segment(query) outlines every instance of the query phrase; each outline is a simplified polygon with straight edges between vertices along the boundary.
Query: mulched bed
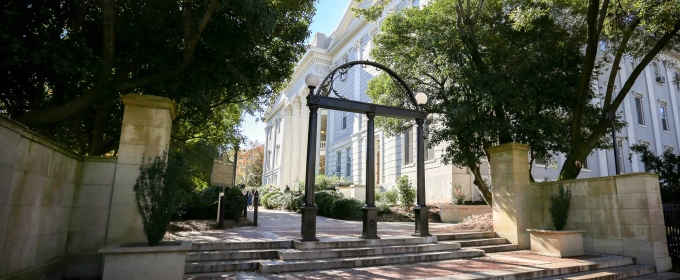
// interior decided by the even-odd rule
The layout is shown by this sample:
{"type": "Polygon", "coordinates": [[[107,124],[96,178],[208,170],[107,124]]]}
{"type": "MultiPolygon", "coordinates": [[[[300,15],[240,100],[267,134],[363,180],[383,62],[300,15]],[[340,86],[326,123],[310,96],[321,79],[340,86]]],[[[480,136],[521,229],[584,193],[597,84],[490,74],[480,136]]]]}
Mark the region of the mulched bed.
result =
{"type": "Polygon", "coordinates": [[[486,213],[488,214],[475,215],[465,219],[463,222],[444,228],[445,229],[459,231],[493,231],[493,217],[491,213],[486,213]]]}
{"type": "MultiPolygon", "coordinates": [[[[172,221],[168,228],[168,233],[173,233],[185,231],[195,232],[215,230],[221,229],[217,227],[217,223],[213,218],[208,220],[188,220],[172,221]]],[[[233,220],[225,220],[225,228],[229,229],[252,226],[252,221],[245,219],[241,219],[238,224],[233,220]]]]}
{"type": "MultiPolygon", "coordinates": [[[[383,222],[411,222],[415,221],[413,210],[404,210],[398,206],[390,206],[391,213],[378,215],[378,221],[383,222]]],[[[432,205],[428,205],[429,209],[429,222],[434,223],[441,223],[441,219],[438,206],[432,205]]]]}

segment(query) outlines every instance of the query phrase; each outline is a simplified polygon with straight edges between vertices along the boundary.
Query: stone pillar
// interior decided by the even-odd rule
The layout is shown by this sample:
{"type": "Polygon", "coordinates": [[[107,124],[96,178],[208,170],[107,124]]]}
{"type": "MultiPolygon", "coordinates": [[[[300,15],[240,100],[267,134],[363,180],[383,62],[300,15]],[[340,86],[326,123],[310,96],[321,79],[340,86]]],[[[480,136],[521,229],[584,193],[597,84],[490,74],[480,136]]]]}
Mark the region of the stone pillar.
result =
{"type": "Polygon", "coordinates": [[[139,168],[143,161],[147,162],[149,158],[159,156],[168,149],[172,122],[176,115],[175,103],[168,98],[145,95],[131,94],[121,96],[122,101],[125,106],[124,111],[115,177],[109,217],[106,244],[137,242],[146,242],[141,218],[136,205],[133,188],[139,173],[139,168]]]}
{"type": "Polygon", "coordinates": [[[528,158],[529,147],[527,145],[515,143],[508,143],[493,147],[487,150],[490,155],[493,206],[493,223],[494,231],[501,237],[505,237],[513,244],[517,244],[519,250],[530,249],[530,236],[526,229],[532,227],[532,212],[533,207],[531,193],[529,173],[528,158]]]}
{"type": "Polygon", "coordinates": [[[288,105],[283,108],[283,116],[281,129],[283,132],[283,136],[281,139],[281,151],[279,160],[279,164],[280,184],[279,186],[280,190],[284,190],[286,185],[290,185],[290,163],[292,144],[292,130],[292,124],[291,120],[292,110],[292,106],[288,105]]]}
{"type": "Polygon", "coordinates": [[[301,101],[299,96],[293,97],[292,106],[292,113],[291,150],[289,168],[289,186],[291,190],[296,190],[297,186],[292,185],[297,181],[302,181],[303,177],[299,177],[300,163],[300,154],[303,150],[300,149],[301,144],[300,139],[301,128],[300,127],[300,109],[301,101]]]}

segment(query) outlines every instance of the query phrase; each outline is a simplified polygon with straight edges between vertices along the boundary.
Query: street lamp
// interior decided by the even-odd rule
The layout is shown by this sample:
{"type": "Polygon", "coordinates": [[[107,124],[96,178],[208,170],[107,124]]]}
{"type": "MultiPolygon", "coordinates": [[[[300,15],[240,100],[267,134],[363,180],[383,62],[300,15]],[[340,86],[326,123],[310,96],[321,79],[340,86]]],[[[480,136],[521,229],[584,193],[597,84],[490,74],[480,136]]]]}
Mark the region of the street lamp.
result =
{"type": "Polygon", "coordinates": [[[306,98],[310,113],[309,117],[308,138],[305,183],[305,203],[302,209],[302,237],[301,241],[319,241],[316,237],[316,220],[317,208],[314,204],[314,188],[315,176],[316,154],[317,128],[318,104],[310,104],[310,100],[314,95],[315,88],[319,85],[320,81],[317,75],[310,73],[305,78],[305,82],[309,89],[309,94],[306,98]]]}
{"type": "Polygon", "coordinates": [[[426,104],[428,100],[428,96],[424,93],[420,92],[415,96],[416,100],[419,105],[422,105],[426,104]]]}
{"type": "MultiPolygon", "coordinates": [[[[424,137],[424,124],[425,120],[422,118],[416,118],[417,130],[417,171],[416,175],[417,199],[417,204],[414,210],[416,221],[416,226],[414,236],[430,236],[429,231],[428,218],[428,207],[426,206],[425,187],[424,156],[425,150],[424,137]]],[[[416,94],[415,98],[420,110],[423,110],[422,105],[427,104],[428,96],[424,93],[421,92],[416,94]]]]}

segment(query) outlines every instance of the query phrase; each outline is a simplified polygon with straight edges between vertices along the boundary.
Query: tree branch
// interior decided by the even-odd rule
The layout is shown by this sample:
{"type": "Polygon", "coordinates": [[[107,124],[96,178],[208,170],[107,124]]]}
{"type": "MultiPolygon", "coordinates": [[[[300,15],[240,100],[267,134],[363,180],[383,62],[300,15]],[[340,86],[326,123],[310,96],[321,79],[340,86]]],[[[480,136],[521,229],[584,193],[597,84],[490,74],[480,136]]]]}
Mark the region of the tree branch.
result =
{"type": "Polygon", "coordinates": [[[616,51],[615,58],[612,64],[612,68],[608,80],[605,99],[603,106],[603,112],[607,112],[610,105],[616,77],[619,70],[619,65],[622,57],[625,51],[628,42],[638,25],[640,21],[637,17],[631,24],[629,28],[625,33],[619,46],[616,51]]]}

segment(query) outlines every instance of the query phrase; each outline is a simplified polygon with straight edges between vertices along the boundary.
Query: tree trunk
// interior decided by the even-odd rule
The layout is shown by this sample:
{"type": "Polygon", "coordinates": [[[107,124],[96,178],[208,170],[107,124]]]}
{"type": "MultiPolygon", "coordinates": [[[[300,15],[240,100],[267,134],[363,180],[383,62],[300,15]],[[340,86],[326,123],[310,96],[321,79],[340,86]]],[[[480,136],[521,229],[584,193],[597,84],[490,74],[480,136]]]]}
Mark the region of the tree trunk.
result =
{"type": "Polygon", "coordinates": [[[482,196],[482,197],[487,204],[487,205],[492,206],[492,194],[489,188],[489,187],[483,179],[481,175],[481,174],[479,166],[475,165],[473,166],[468,166],[468,167],[472,172],[474,176],[474,180],[473,182],[478,188],[482,196]]]}

